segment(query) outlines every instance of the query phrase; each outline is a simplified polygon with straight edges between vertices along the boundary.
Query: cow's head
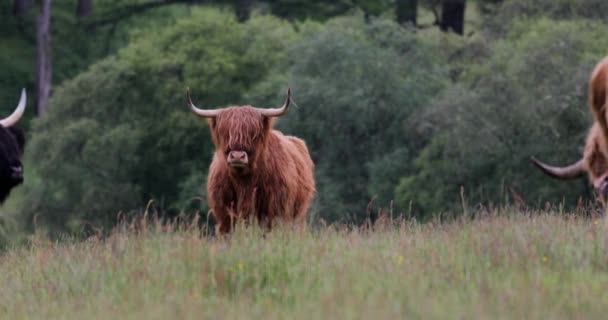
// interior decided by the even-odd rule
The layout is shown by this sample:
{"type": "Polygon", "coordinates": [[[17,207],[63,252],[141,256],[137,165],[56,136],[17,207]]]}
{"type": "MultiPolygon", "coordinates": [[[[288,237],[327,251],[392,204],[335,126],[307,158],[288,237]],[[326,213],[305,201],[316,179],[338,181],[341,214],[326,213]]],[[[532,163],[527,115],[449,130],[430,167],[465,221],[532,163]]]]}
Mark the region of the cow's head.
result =
{"type": "Polygon", "coordinates": [[[546,174],[554,178],[561,179],[572,179],[581,177],[587,174],[590,182],[599,196],[599,199],[607,205],[608,193],[608,153],[606,149],[608,138],[608,113],[606,106],[608,95],[606,84],[608,80],[608,58],[604,58],[595,67],[591,75],[588,88],[589,104],[594,117],[594,122],[587,136],[583,156],[579,161],[566,166],[552,166],[544,163],[532,157],[532,163],[546,174]]]}
{"type": "Polygon", "coordinates": [[[24,135],[22,130],[13,126],[20,120],[24,112],[26,104],[26,96],[25,89],[23,89],[19,103],[17,107],[13,113],[0,121],[0,202],[4,201],[12,188],[23,182],[23,169],[21,161],[21,157],[24,151],[25,141],[24,135]]]}
{"type": "Polygon", "coordinates": [[[260,153],[264,151],[267,139],[272,129],[273,119],[286,113],[290,104],[290,89],[288,89],[287,96],[283,106],[279,108],[273,108],[263,109],[250,106],[238,106],[221,109],[199,109],[192,103],[188,89],[186,92],[188,105],[195,114],[203,118],[207,118],[209,122],[213,140],[218,155],[223,158],[233,173],[241,175],[250,173],[255,168],[256,160],[260,153]]]}
{"type": "Polygon", "coordinates": [[[561,167],[548,165],[532,157],[533,164],[546,174],[554,178],[564,180],[576,179],[582,177],[586,174],[588,175],[589,181],[593,187],[600,201],[605,202],[608,198],[608,163],[606,157],[600,152],[598,146],[597,148],[594,142],[592,146],[587,146],[592,151],[585,155],[588,159],[584,158],[572,164],[561,167]]]}

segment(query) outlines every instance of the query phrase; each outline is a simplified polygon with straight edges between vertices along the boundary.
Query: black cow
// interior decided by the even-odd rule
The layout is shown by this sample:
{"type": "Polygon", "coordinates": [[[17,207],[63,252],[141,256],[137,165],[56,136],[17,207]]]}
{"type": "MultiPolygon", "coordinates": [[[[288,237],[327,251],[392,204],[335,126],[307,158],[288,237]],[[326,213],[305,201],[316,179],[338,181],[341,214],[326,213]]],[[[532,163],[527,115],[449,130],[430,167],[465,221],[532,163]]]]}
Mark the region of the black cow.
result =
{"type": "Polygon", "coordinates": [[[21,93],[21,97],[18,105],[14,112],[9,116],[0,121],[0,203],[4,202],[13,187],[17,186],[23,182],[23,168],[20,160],[23,154],[25,143],[25,138],[22,130],[13,126],[17,123],[22,116],[24,112],[26,104],[26,94],[24,88],[21,93]]]}

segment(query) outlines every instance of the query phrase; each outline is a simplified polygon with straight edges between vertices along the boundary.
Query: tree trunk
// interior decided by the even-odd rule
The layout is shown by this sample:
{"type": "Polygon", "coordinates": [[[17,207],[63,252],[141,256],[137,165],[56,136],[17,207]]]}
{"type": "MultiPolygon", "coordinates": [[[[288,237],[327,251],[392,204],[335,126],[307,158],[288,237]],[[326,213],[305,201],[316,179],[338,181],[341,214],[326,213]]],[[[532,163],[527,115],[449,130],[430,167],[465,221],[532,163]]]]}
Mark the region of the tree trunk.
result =
{"type": "Polygon", "coordinates": [[[79,19],[87,18],[93,14],[93,0],[78,0],[77,8],[76,10],[76,14],[79,19]]]}
{"type": "Polygon", "coordinates": [[[440,27],[442,31],[447,31],[451,30],[460,35],[463,35],[464,31],[464,21],[466,0],[444,0],[442,7],[440,27]]]}
{"type": "Polygon", "coordinates": [[[42,116],[47,112],[51,89],[51,31],[50,27],[51,23],[51,0],[41,0],[41,10],[37,20],[37,79],[36,83],[37,99],[37,112],[38,116],[42,116]]]}
{"type": "Polygon", "coordinates": [[[13,15],[19,17],[23,16],[26,14],[30,7],[30,0],[14,0],[13,5],[13,15]]]}
{"type": "Polygon", "coordinates": [[[417,26],[417,10],[418,0],[396,0],[396,10],[397,22],[401,25],[409,24],[413,26],[417,26]]]}
{"type": "Polygon", "coordinates": [[[250,17],[251,15],[251,11],[253,6],[254,0],[237,0],[235,4],[235,13],[237,18],[239,22],[243,22],[247,21],[250,17]]]}

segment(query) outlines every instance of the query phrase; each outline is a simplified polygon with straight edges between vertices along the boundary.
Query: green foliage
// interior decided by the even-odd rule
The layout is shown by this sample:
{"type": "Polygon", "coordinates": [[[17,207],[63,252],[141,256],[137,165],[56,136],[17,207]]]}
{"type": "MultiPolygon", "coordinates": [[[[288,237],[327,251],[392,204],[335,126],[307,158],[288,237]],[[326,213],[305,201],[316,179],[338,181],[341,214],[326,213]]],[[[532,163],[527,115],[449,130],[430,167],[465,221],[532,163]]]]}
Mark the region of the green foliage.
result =
{"type": "Polygon", "coordinates": [[[268,0],[264,1],[269,4],[272,14],[289,19],[308,19],[323,20],[330,17],[346,13],[349,10],[353,8],[351,1],[335,1],[313,0],[268,0]]]}
{"type": "Polygon", "coordinates": [[[301,20],[311,19],[314,20],[326,20],[333,17],[346,14],[358,9],[364,12],[368,15],[374,16],[378,16],[390,10],[394,4],[394,0],[341,0],[337,1],[317,0],[266,0],[261,2],[268,3],[271,13],[275,15],[292,20],[296,19],[301,20]]]}
{"type": "Polygon", "coordinates": [[[331,221],[335,220],[352,219],[359,221],[364,217],[366,204],[378,196],[377,203],[387,208],[392,197],[391,192],[401,176],[411,168],[411,159],[426,138],[413,131],[407,121],[444,87],[447,81],[447,68],[438,46],[424,40],[393,22],[382,20],[367,24],[357,17],[330,21],[322,30],[314,32],[289,51],[293,61],[290,75],[294,90],[294,99],[300,108],[282,119],[279,126],[296,133],[306,140],[316,165],[318,197],[322,217],[331,221]]]}
{"type": "Polygon", "coordinates": [[[491,0],[481,0],[481,9],[486,9],[486,13],[491,12],[487,19],[486,23],[490,30],[505,32],[509,30],[513,22],[521,19],[525,19],[541,17],[547,17],[553,19],[580,19],[580,18],[597,20],[607,22],[606,12],[608,12],[608,2],[601,0],[505,0],[501,1],[491,0]]]}
{"type": "MultiPolygon", "coordinates": [[[[108,25],[94,26],[90,24],[90,20],[79,21],[75,15],[77,1],[56,1],[52,7],[52,40],[53,84],[58,85],[82,72],[92,63],[114,52],[128,43],[132,35],[143,28],[149,33],[159,30],[178,16],[183,16],[186,12],[177,8],[165,8],[143,14],[128,20],[116,22],[108,25]]],[[[0,7],[0,36],[3,46],[0,58],[0,114],[8,114],[13,110],[17,102],[19,91],[23,86],[27,89],[29,99],[26,120],[20,125],[28,127],[30,118],[34,116],[35,110],[36,26],[36,19],[39,11],[35,1],[29,0],[32,5],[26,16],[16,17],[11,14],[12,1],[3,1],[0,7]]],[[[111,12],[133,1],[123,0],[119,1],[95,0],[95,13],[111,12]]]]}
{"type": "Polygon", "coordinates": [[[476,66],[466,77],[462,87],[455,88],[433,103],[425,118],[435,132],[433,141],[416,159],[417,173],[403,179],[396,193],[399,205],[406,206],[412,201],[419,210],[418,214],[423,215],[449,208],[459,201],[460,186],[464,187],[466,196],[471,203],[501,203],[504,196],[510,196],[512,190],[521,195],[531,206],[548,200],[559,201],[564,197],[567,203],[573,203],[577,196],[585,193],[584,184],[557,182],[545,177],[529,164],[529,156],[536,156],[551,163],[564,164],[577,160],[581,155],[585,132],[590,125],[590,117],[586,102],[586,82],[593,66],[605,51],[608,42],[603,36],[608,30],[606,25],[584,21],[560,22],[543,19],[535,22],[516,24],[506,39],[495,44],[494,53],[489,60],[476,66]]]}
{"type": "Polygon", "coordinates": [[[394,0],[353,0],[357,7],[367,14],[377,16],[382,14],[391,8],[394,4],[394,0]]]}
{"type": "Polygon", "coordinates": [[[115,221],[118,213],[142,207],[151,198],[165,209],[186,207],[191,199],[200,195],[205,182],[199,179],[199,188],[193,191],[190,176],[200,177],[207,169],[213,148],[205,122],[185,109],[184,90],[189,85],[198,104],[212,107],[235,103],[244,103],[243,93],[287,57],[285,49],[295,36],[292,27],[274,18],[261,17],[244,24],[237,24],[231,15],[209,10],[195,10],[192,15],[160,33],[144,37],[112,57],[105,59],[57,89],[53,98],[49,114],[35,122],[27,159],[45,159],[35,165],[36,175],[43,177],[38,185],[29,187],[26,193],[40,195],[35,201],[31,198],[22,202],[29,221],[36,215],[38,222],[58,230],[77,230],[85,224],[106,225],[115,221]],[[179,189],[184,184],[193,192],[188,194],[179,189]]]}
{"type": "Polygon", "coordinates": [[[24,26],[15,19],[11,19],[8,15],[4,16],[2,13],[12,11],[12,1],[5,1],[0,4],[0,37],[2,44],[2,49],[0,53],[0,87],[0,117],[3,117],[13,111],[18,101],[21,88],[26,87],[30,88],[34,81],[34,76],[32,72],[34,68],[31,62],[35,62],[35,51],[32,46],[33,38],[23,30],[24,26]]]}

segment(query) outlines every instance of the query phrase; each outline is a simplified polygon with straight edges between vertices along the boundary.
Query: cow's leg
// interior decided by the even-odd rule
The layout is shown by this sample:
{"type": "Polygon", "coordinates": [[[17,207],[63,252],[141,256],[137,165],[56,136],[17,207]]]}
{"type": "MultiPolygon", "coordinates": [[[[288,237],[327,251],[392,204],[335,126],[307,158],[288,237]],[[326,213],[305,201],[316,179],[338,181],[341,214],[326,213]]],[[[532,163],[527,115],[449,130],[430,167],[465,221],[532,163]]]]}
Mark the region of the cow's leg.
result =
{"type": "Polygon", "coordinates": [[[294,206],[294,225],[296,229],[300,232],[304,232],[306,230],[307,224],[307,218],[308,204],[300,203],[296,203],[294,206]]]}
{"type": "Polygon", "coordinates": [[[226,234],[230,232],[234,223],[234,219],[230,213],[230,210],[227,208],[218,208],[213,210],[213,215],[215,219],[216,223],[216,234],[226,234]]]}

